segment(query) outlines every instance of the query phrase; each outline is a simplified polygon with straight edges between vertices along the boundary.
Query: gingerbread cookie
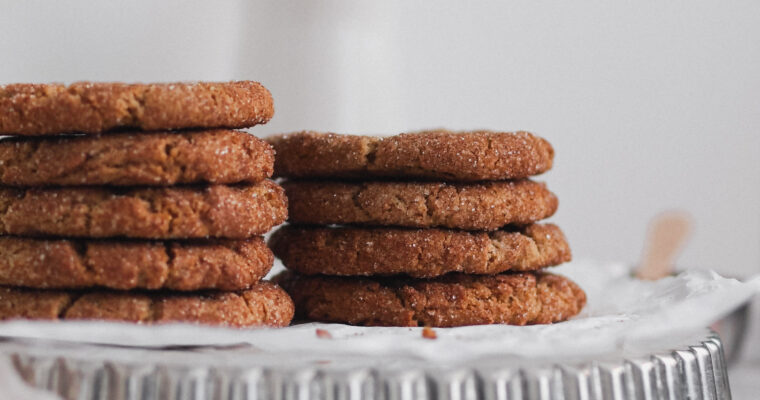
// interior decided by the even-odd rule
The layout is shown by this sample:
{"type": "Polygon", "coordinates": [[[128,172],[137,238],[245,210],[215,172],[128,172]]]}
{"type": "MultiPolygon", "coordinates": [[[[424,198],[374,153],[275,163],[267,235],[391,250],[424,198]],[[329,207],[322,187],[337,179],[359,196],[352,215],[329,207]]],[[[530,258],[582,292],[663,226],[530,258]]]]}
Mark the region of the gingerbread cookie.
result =
{"type": "Polygon", "coordinates": [[[248,81],[218,82],[140,84],[79,82],[68,86],[60,84],[12,84],[0,86],[0,135],[45,135],[65,133],[99,133],[117,129],[164,130],[195,128],[241,128],[266,123],[273,115],[273,101],[270,92],[258,82],[248,81]]]}
{"type": "Polygon", "coordinates": [[[20,189],[0,188],[0,234],[28,236],[60,236],[97,238],[120,237],[158,239],[200,238],[211,237],[243,239],[263,234],[287,218],[287,202],[283,189],[271,181],[263,181],[255,185],[230,186],[216,185],[204,187],[128,188],[72,188],[20,189]]]}
{"type": "Polygon", "coordinates": [[[351,224],[414,227],[443,227],[470,230],[495,230],[510,224],[525,225],[552,216],[558,207],[558,199],[544,184],[527,180],[472,183],[374,182],[350,183],[314,181],[290,181],[282,183],[289,201],[289,222],[304,224],[351,224]]]}
{"type": "Polygon", "coordinates": [[[509,324],[513,325],[544,324],[563,321],[579,313],[586,302],[586,295],[576,284],[564,277],[545,273],[524,273],[478,276],[458,274],[451,274],[432,280],[330,277],[322,276],[306,276],[285,272],[276,278],[293,299],[299,316],[310,320],[370,326],[421,326],[448,327],[487,324],[509,324]]]}
{"type": "Polygon", "coordinates": [[[243,292],[215,292],[203,294],[152,294],[125,292],[70,292],[47,290],[0,288],[0,319],[82,319],[124,321],[138,323],[156,323],[179,322],[240,327],[251,326],[262,326],[283,327],[288,325],[293,317],[294,309],[293,302],[283,290],[275,284],[268,282],[262,282],[243,292]]]}
{"type": "Polygon", "coordinates": [[[293,178],[330,178],[363,179],[370,177],[382,177],[458,181],[502,180],[523,178],[544,172],[551,169],[554,151],[548,141],[526,132],[493,132],[489,131],[455,132],[438,130],[384,137],[359,136],[304,132],[269,138],[276,151],[275,176],[293,178]]]}
{"type": "Polygon", "coordinates": [[[461,272],[471,274],[491,274],[509,271],[532,271],[570,261],[571,252],[563,234],[557,226],[550,224],[536,224],[514,230],[501,230],[493,232],[468,232],[441,229],[345,228],[300,227],[288,226],[281,228],[272,235],[268,244],[287,268],[308,275],[316,274],[354,276],[385,275],[403,274],[419,278],[430,278],[453,272],[461,272]]]}
{"type": "Polygon", "coordinates": [[[118,133],[94,136],[73,136],[50,138],[7,138],[0,141],[0,184],[13,186],[82,185],[169,185],[195,183],[231,184],[240,182],[255,183],[271,176],[273,170],[274,152],[269,144],[249,134],[231,130],[135,133],[118,133]]]}
{"type": "Polygon", "coordinates": [[[0,285],[35,288],[86,288],[99,286],[118,290],[145,289],[153,290],[162,289],[185,291],[213,289],[231,291],[247,289],[261,280],[269,271],[273,262],[273,255],[260,236],[247,240],[222,240],[174,242],[86,240],[53,240],[11,237],[0,237],[0,285]]]}

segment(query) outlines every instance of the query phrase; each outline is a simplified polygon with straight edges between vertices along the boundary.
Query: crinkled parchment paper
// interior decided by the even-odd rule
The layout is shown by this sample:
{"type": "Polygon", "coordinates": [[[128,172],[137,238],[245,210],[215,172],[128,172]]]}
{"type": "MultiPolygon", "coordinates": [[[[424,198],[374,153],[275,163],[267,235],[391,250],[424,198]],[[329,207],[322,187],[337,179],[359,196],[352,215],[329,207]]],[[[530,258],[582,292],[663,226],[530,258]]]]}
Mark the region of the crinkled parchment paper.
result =
{"type": "Polygon", "coordinates": [[[607,355],[628,355],[675,347],[705,333],[704,328],[760,292],[760,277],[742,282],[705,271],[690,271],[654,282],[639,281],[630,277],[629,270],[625,265],[588,262],[574,262],[551,271],[571,277],[588,293],[588,304],[581,314],[569,321],[552,325],[519,327],[511,326],[478,326],[442,329],[436,328],[437,340],[422,339],[421,328],[406,328],[354,327],[337,324],[302,324],[282,329],[229,329],[180,324],[145,326],[121,323],[61,321],[57,322],[31,321],[10,321],[0,323],[0,336],[152,348],[176,346],[224,346],[248,344],[265,355],[296,355],[300,357],[373,356],[381,358],[396,357],[457,362],[469,359],[497,358],[543,359],[603,357],[607,355]],[[316,335],[316,328],[327,330],[332,338],[321,338],[316,335]]]}

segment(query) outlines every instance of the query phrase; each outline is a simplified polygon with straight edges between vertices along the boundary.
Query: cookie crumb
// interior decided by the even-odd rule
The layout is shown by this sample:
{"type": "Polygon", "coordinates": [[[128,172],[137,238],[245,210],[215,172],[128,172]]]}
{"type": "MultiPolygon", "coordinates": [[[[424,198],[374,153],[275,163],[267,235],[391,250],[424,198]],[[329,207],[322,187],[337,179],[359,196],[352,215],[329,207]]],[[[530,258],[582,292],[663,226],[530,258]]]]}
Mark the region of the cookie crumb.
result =
{"type": "Polygon", "coordinates": [[[316,331],[316,335],[318,338],[327,339],[332,339],[332,336],[329,331],[322,329],[317,328],[316,331]]]}
{"type": "Polygon", "coordinates": [[[430,339],[432,340],[437,339],[437,335],[435,331],[430,327],[429,326],[425,326],[422,330],[422,337],[426,339],[430,339]]]}

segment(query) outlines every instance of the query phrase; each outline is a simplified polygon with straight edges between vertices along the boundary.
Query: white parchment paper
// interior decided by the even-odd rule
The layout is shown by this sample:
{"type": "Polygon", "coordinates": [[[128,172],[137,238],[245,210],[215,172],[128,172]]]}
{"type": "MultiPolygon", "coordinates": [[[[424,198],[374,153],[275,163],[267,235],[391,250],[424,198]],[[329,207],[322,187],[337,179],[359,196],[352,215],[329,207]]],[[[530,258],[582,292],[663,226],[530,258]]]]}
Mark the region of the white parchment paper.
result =
{"type": "Polygon", "coordinates": [[[620,264],[606,264],[591,262],[574,262],[551,271],[571,277],[588,293],[588,305],[580,315],[569,321],[552,325],[517,327],[500,325],[436,329],[437,340],[422,339],[421,328],[370,328],[331,324],[308,323],[281,329],[230,329],[181,324],[146,326],[122,323],[58,321],[10,321],[0,323],[0,336],[153,348],[180,346],[227,346],[248,344],[262,353],[316,357],[350,356],[403,357],[424,360],[457,361],[487,357],[550,358],[602,357],[606,355],[627,355],[677,347],[686,343],[698,333],[704,335],[704,329],[760,292],[760,276],[744,282],[725,278],[708,271],[690,271],[654,282],[639,281],[630,277],[628,268],[620,264]],[[327,330],[332,338],[321,338],[316,335],[316,328],[327,330]]]}

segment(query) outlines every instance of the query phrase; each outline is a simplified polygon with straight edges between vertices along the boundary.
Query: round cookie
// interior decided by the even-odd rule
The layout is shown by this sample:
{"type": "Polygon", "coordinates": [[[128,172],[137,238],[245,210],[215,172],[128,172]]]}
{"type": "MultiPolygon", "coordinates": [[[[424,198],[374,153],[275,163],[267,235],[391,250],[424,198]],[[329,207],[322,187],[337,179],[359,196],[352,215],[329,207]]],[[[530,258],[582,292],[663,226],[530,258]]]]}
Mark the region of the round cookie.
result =
{"type": "Polygon", "coordinates": [[[0,234],[27,236],[58,236],[96,238],[123,237],[153,239],[171,239],[215,237],[237,239],[243,239],[264,234],[287,218],[287,200],[281,187],[271,181],[266,180],[254,185],[191,187],[133,188],[124,189],[95,187],[85,188],[16,189],[0,188],[0,234]]]}
{"type": "Polygon", "coordinates": [[[526,132],[493,132],[489,131],[455,132],[439,130],[384,137],[359,136],[328,133],[303,132],[268,138],[275,148],[277,156],[275,163],[275,176],[293,178],[328,178],[365,179],[369,177],[382,177],[456,181],[471,181],[517,179],[539,174],[551,169],[554,152],[548,141],[526,132]]]}
{"type": "Polygon", "coordinates": [[[94,136],[70,136],[51,138],[7,138],[0,141],[0,184],[13,186],[82,185],[168,185],[198,183],[232,184],[241,182],[254,183],[270,177],[273,171],[274,153],[270,145],[254,136],[242,132],[230,130],[209,130],[203,131],[132,133],[118,133],[94,136]]]}
{"type": "Polygon", "coordinates": [[[144,84],[78,82],[70,85],[56,84],[12,84],[0,86],[0,135],[45,135],[65,133],[99,133],[117,129],[164,130],[195,128],[242,128],[265,123],[273,116],[273,100],[269,91],[258,82],[248,81],[231,82],[188,82],[144,84]]]}
{"type": "Polygon", "coordinates": [[[563,321],[579,313],[586,301],[585,293],[573,282],[563,277],[545,273],[525,273],[478,276],[459,274],[451,274],[432,280],[328,277],[324,276],[306,276],[285,272],[276,278],[293,299],[299,317],[317,321],[346,323],[352,325],[377,326],[418,326],[449,327],[488,324],[508,324],[512,325],[543,324],[563,321]]]}
{"type": "Polygon", "coordinates": [[[289,222],[304,224],[348,224],[415,227],[442,227],[469,230],[495,230],[507,225],[526,225],[552,216],[558,207],[558,198],[546,188],[545,184],[526,180],[471,183],[378,182],[360,182],[354,183],[311,181],[289,181],[282,184],[289,201],[289,222]]]}
{"type": "Polygon", "coordinates": [[[273,234],[268,244],[287,268],[303,274],[314,275],[318,274],[352,276],[391,275],[403,274],[418,278],[430,278],[453,272],[472,274],[491,274],[509,271],[530,271],[570,261],[571,252],[563,234],[557,226],[550,224],[537,224],[511,231],[501,230],[493,232],[469,232],[431,228],[414,230],[386,228],[364,229],[360,228],[282,227],[273,234]]]}
{"type": "Polygon", "coordinates": [[[289,296],[278,286],[270,282],[260,282],[248,290],[237,292],[215,292],[203,294],[151,294],[127,292],[66,292],[62,291],[6,288],[0,288],[0,319],[47,319],[54,320],[85,319],[122,321],[138,323],[159,323],[178,322],[233,326],[233,327],[262,326],[283,327],[289,325],[294,313],[294,305],[289,296]]]}
{"type": "Polygon", "coordinates": [[[261,280],[271,269],[274,257],[262,238],[258,237],[247,240],[222,240],[179,242],[78,240],[52,240],[12,237],[0,237],[0,285],[17,287],[70,289],[96,287],[124,290],[136,289],[190,291],[212,289],[230,291],[247,289],[261,280]]]}

